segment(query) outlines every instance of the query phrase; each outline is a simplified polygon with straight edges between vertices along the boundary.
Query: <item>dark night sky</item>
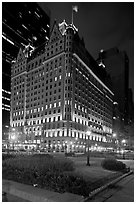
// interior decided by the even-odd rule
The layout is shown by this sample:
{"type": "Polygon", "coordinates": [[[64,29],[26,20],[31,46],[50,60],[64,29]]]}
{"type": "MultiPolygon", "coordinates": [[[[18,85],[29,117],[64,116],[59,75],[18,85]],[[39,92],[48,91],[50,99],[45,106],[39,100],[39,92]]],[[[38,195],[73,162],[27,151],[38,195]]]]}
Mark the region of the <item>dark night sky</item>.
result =
{"type": "Polygon", "coordinates": [[[78,9],[79,9],[78,13],[74,13],[74,22],[75,26],[79,29],[79,33],[80,37],[84,37],[85,44],[87,49],[94,58],[97,59],[100,48],[105,50],[117,46],[121,52],[122,51],[125,50],[129,58],[129,86],[134,90],[133,85],[134,87],[134,3],[132,2],[101,2],[75,2],[77,3],[71,2],[40,2],[39,4],[42,8],[47,7],[51,10],[51,28],[55,18],[59,24],[61,22],[65,19],[67,23],[71,23],[71,17],[72,5],[78,5],[78,9]]]}

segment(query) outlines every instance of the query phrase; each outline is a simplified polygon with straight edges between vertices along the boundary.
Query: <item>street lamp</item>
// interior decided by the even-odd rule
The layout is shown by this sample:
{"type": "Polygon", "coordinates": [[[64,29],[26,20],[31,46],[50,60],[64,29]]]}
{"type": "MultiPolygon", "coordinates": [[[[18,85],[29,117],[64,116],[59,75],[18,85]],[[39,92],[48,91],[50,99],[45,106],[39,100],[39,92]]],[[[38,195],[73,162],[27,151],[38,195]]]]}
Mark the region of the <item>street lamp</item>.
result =
{"type": "Polygon", "coordinates": [[[115,133],[113,133],[113,137],[116,138],[117,134],[115,133]]]}
{"type": "Polygon", "coordinates": [[[123,138],[122,143],[125,144],[126,142],[125,138],[124,140],[123,138]]]}
{"type": "Polygon", "coordinates": [[[88,145],[87,158],[87,164],[85,165],[90,166],[90,158],[89,145],[89,141],[91,132],[89,131],[86,132],[86,133],[88,136],[88,145]]]}

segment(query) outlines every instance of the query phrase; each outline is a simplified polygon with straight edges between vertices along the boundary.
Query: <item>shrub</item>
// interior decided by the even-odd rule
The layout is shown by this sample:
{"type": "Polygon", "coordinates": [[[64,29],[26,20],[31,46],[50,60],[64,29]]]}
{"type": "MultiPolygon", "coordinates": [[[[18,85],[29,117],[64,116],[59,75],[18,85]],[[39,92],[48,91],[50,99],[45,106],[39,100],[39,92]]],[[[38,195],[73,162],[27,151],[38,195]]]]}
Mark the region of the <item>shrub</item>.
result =
{"type": "Polygon", "coordinates": [[[49,154],[33,154],[30,156],[34,157],[39,158],[53,158],[53,156],[49,154]]]}
{"type": "Polygon", "coordinates": [[[12,159],[4,160],[3,163],[3,168],[9,168],[14,169],[20,171],[27,171],[28,169],[32,172],[37,172],[39,176],[40,175],[44,174],[49,171],[54,172],[59,171],[57,172],[69,171],[73,171],[74,169],[74,167],[73,162],[68,159],[64,158],[63,159],[43,156],[39,157],[39,156],[25,155],[21,156],[21,155],[12,159]]]}
{"type": "Polygon", "coordinates": [[[65,153],[65,156],[68,157],[74,157],[75,155],[75,153],[73,152],[72,152],[65,153]]]}
{"type": "Polygon", "coordinates": [[[119,161],[115,160],[117,159],[111,158],[107,158],[103,160],[101,164],[103,168],[107,169],[108,170],[118,171],[122,171],[126,169],[126,166],[123,162],[119,161]]]}
{"type": "Polygon", "coordinates": [[[13,154],[2,154],[2,159],[3,161],[10,158],[15,158],[17,156],[13,154]]]}

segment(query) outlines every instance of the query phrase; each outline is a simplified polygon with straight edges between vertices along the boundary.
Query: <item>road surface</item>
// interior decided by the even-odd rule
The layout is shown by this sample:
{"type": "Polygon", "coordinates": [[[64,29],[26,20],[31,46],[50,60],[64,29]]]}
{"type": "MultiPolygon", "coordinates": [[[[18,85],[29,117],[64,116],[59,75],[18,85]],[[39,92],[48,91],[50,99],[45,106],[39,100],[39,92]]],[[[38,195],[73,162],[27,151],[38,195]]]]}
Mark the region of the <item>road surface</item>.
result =
{"type": "Polygon", "coordinates": [[[103,191],[97,195],[92,199],[87,201],[94,202],[134,202],[134,174],[132,174],[128,176],[123,179],[119,182],[103,191]]]}

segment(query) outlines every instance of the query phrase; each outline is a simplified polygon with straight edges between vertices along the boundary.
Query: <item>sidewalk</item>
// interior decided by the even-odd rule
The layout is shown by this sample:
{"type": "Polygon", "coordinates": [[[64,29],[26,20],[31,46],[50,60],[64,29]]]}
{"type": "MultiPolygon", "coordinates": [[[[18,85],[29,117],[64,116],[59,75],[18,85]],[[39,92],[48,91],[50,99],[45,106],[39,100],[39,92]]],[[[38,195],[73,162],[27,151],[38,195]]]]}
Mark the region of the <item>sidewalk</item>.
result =
{"type": "Polygon", "coordinates": [[[132,175],[134,174],[130,175],[125,178],[119,182],[107,189],[100,193],[92,200],[89,201],[92,202],[134,202],[134,175],[132,175]]]}
{"type": "Polygon", "coordinates": [[[2,202],[31,202],[25,199],[19,198],[21,197],[16,196],[6,193],[7,194],[3,194],[2,197],[2,202]]]}
{"type": "Polygon", "coordinates": [[[13,198],[14,201],[14,198],[19,201],[23,202],[27,201],[32,202],[81,202],[83,199],[83,197],[79,195],[65,192],[66,193],[58,193],[53,191],[45,190],[47,189],[42,189],[28,185],[8,180],[3,179],[2,182],[2,192],[7,194],[7,199],[6,196],[5,194],[5,199],[3,194],[3,201],[8,202],[5,200],[8,199],[10,203],[13,198]]]}

